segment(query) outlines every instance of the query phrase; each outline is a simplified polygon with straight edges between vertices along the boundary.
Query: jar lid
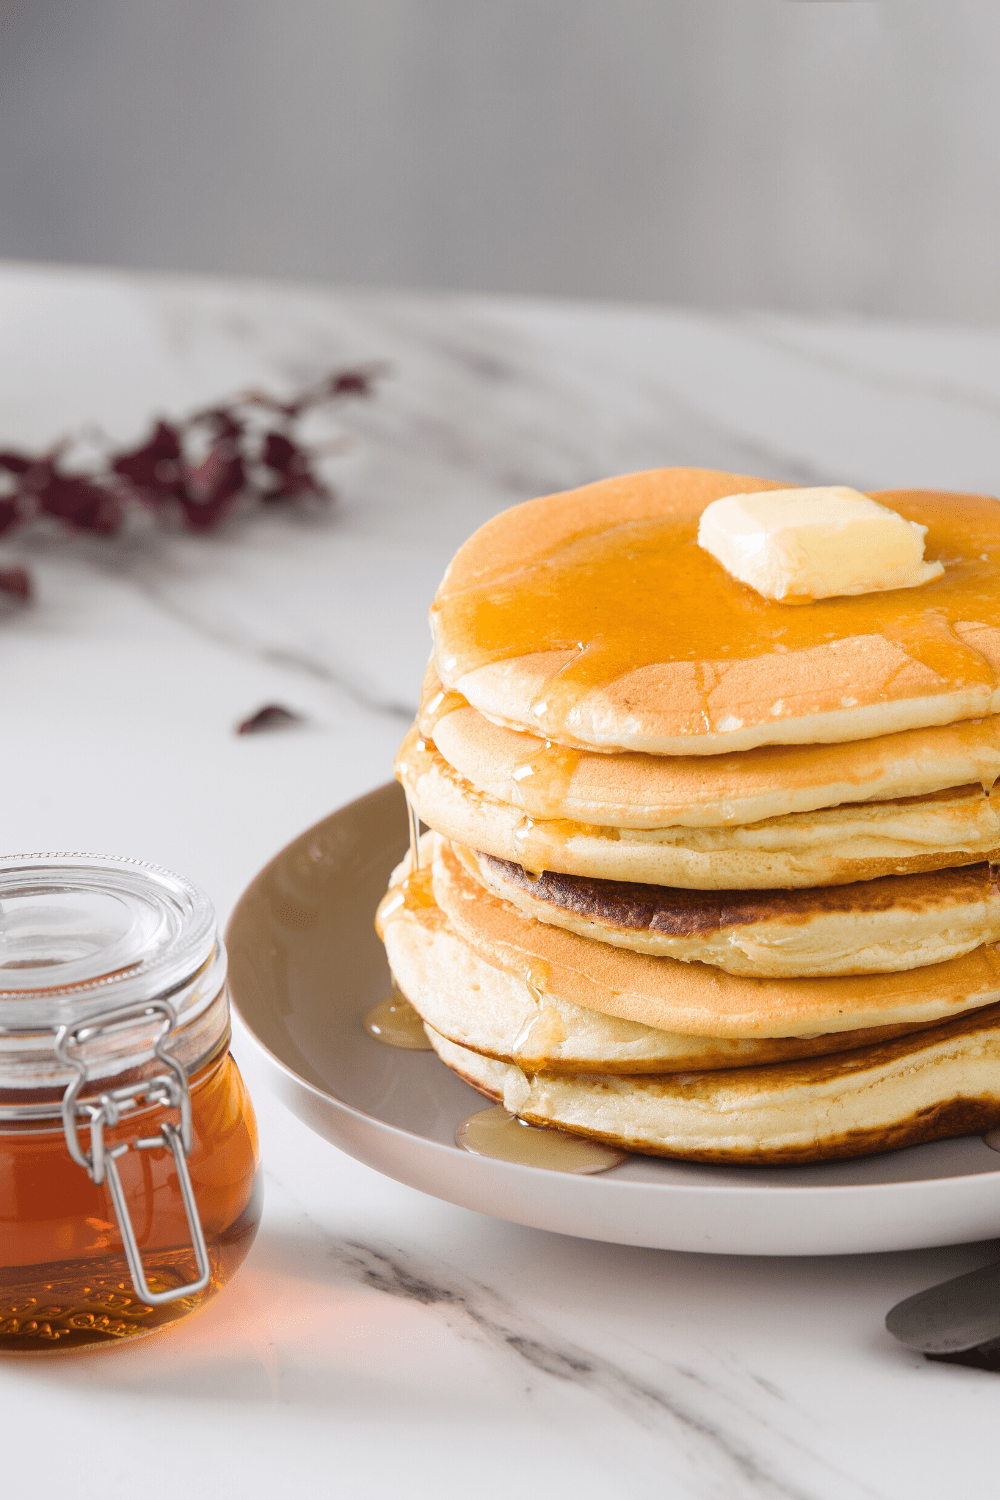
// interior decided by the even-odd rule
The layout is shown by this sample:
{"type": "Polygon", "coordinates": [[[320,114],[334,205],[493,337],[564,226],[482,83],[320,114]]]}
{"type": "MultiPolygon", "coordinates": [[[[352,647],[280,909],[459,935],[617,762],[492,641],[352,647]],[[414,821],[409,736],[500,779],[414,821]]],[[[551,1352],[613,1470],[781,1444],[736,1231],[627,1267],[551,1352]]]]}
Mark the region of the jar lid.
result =
{"type": "Polygon", "coordinates": [[[215,913],[208,898],[191,882],[162,868],[131,859],[75,853],[55,853],[0,857],[0,1032],[49,1029],[181,989],[211,959],[217,948],[215,913]]]}

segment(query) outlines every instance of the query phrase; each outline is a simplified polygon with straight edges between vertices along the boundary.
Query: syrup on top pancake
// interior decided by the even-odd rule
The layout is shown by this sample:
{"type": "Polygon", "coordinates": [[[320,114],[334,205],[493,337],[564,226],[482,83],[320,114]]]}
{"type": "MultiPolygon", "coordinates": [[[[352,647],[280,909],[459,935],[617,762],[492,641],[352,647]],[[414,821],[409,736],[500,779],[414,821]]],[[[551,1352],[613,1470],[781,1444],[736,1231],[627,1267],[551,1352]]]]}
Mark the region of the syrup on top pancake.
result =
{"type": "Polygon", "coordinates": [[[921,491],[889,491],[873,496],[908,520],[928,527],[924,557],[945,563],[944,575],[920,587],[790,605],[765,599],[733,578],[696,542],[700,514],[711,501],[729,494],[783,488],[769,481],[710,471],[675,469],[625,476],[514,507],[486,524],[458,550],[431,608],[436,665],[442,681],[492,719],[576,746],[673,754],[711,754],[769,744],[835,743],[978,716],[1000,710],[1000,503],[988,497],[921,491]]]}

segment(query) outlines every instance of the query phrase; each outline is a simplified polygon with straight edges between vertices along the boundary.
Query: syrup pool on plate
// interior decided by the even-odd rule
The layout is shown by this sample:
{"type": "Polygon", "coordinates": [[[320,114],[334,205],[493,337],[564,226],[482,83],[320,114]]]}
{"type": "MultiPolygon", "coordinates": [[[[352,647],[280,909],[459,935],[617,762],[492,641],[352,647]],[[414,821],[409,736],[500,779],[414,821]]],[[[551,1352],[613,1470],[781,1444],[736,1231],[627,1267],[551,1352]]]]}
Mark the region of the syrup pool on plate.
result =
{"type": "Polygon", "coordinates": [[[363,1021],[365,1031],[382,1043],[404,1050],[432,1050],[421,1018],[410,1002],[394,987],[392,994],[367,1012],[363,1021]]]}
{"type": "Polygon", "coordinates": [[[627,1160],[629,1154],[609,1146],[548,1127],[536,1127],[521,1121],[500,1105],[471,1114],[458,1128],[455,1141],[461,1148],[475,1155],[580,1175],[589,1175],[609,1170],[627,1160]]]}

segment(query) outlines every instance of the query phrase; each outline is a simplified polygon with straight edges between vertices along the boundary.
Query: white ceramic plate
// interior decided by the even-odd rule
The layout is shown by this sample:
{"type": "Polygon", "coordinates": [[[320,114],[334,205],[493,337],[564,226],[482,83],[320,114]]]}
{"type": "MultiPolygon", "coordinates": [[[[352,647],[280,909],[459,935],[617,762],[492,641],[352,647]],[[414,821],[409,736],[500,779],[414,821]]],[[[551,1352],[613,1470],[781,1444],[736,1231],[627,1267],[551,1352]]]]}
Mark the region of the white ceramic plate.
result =
{"type": "Polygon", "coordinates": [[[453,1144],[457,1125],[485,1102],[429,1053],[392,1049],[367,1036],[360,1023],[367,1010],[390,992],[384,952],[373,930],[373,911],[407,842],[405,804],[394,782],[340,810],[296,839],[259,874],[238,903],[228,930],[232,1000],[269,1062],[279,1096],[309,1126],[342,1150],[393,1178],[458,1205],[535,1227],[587,1238],[660,1248],[733,1254],[822,1254],[915,1248],[992,1237],[1000,1233],[1000,1157],[977,1136],[941,1142],[851,1162],[782,1168],[719,1167],[635,1157],[605,1175],[582,1177],[469,1155],[453,1144]]]}

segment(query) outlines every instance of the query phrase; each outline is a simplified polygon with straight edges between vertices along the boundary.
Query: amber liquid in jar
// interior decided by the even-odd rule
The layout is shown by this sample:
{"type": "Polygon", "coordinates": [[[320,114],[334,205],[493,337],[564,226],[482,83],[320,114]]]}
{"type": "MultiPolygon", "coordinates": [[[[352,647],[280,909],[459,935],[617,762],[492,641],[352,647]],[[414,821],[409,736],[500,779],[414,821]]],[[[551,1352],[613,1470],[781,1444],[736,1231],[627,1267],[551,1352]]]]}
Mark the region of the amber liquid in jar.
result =
{"type": "MultiPolygon", "coordinates": [[[[161,1306],[148,1306],[136,1296],[106,1183],[96,1187],[68,1154],[61,1123],[45,1121],[44,1128],[0,1129],[0,1350],[20,1352],[62,1350],[117,1342],[160,1329],[204,1304],[229,1280],[245,1258],[257,1230],[261,1209],[256,1122],[251,1104],[235,1062],[227,1050],[199,1070],[190,1081],[193,1141],[187,1162],[208,1251],[212,1280],[202,1292],[161,1306]]],[[[195,1258],[172,1155],[164,1150],[130,1150],[117,1161],[149,1284],[156,1293],[196,1279],[195,1258]]],[[[135,1112],[105,1134],[110,1147],[143,1131],[155,1134],[162,1110],[135,1112]]]]}
{"type": "MultiPolygon", "coordinates": [[[[0,1128],[0,1350],[25,1352],[93,1346],[155,1331],[198,1308],[229,1280],[245,1258],[257,1229],[261,1208],[255,1116],[236,1063],[227,1051],[202,1068],[190,1081],[194,1143],[187,1161],[210,1259],[212,1280],[204,1291],[165,1305],[151,1307],[139,1300],[132,1283],[107,1185],[96,1186],[69,1156],[61,1124],[15,1130],[0,1128]]],[[[156,1292],[191,1282],[198,1273],[172,1155],[164,1149],[127,1152],[118,1163],[149,1285],[156,1292]]],[[[138,1129],[155,1133],[158,1110],[129,1116],[105,1133],[109,1146],[135,1138],[138,1129]]]]}

